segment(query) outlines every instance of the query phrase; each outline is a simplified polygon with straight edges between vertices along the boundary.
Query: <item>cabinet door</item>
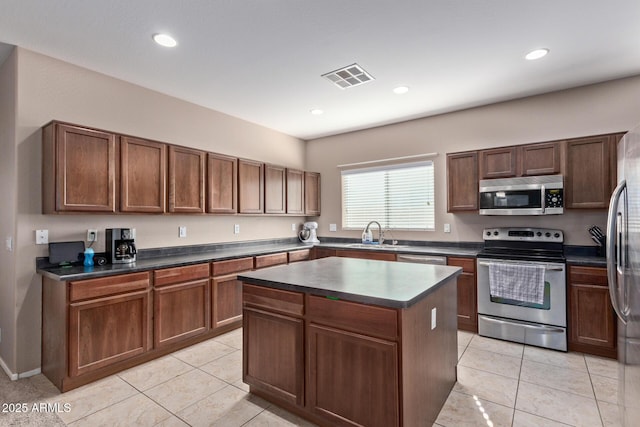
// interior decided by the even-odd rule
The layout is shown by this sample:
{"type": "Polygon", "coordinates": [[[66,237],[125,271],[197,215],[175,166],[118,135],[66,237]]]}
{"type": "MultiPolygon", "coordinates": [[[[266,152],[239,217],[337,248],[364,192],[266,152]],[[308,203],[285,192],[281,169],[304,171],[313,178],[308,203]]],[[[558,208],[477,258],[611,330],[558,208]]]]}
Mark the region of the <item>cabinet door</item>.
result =
{"type": "Polygon", "coordinates": [[[156,349],[187,338],[205,333],[209,327],[210,311],[209,282],[208,278],[195,281],[156,288],[154,292],[154,342],[156,349]]]}
{"type": "Polygon", "coordinates": [[[321,178],[320,173],[312,172],[304,172],[304,189],[305,211],[305,215],[318,216],[321,214],[321,178]]]}
{"type": "Polygon", "coordinates": [[[610,135],[572,140],[567,142],[567,166],[565,178],[565,199],[567,208],[607,208],[615,175],[615,170],[612,181],[611,155],[615,155],[611,147],[610,135]]]}
{"type": "Polygon", "coordinates": [[[478,178],[478,167],[477,152],[468,152],[464,153],[447,155],[447,173],[448,179],[447,184],[448,200],[447,212],[472,211],[478,210],[478,199],[479,195],[478,178]]]}
{"type": "Polygon", "coordinates": [[[44,151],[43,156],[43,170],[48,171],[55,170],[55,177],[43,173],[43,211],[48,214],[54,211],[99,212],[116,212],[115,196],[116,146],[115,134],[63,124],[54,124],[43,132],[44,151]],[[52,188],[51,179],[55,179],[55,188],[52,188]],[[53,144],[56,149],[50,149],[53,144]]]}
{"type": "Polygon", "coordinates": [[[250,385],[264,390],[270,394],[292,404],[304,406],[304,323],[302,319],[277,314],[251,308],[245,307],[243,311],[243,346],[244,350],[243,365],[243,381],[250,385]]]}
{"type": "Polygon", "coordinates": [[[522,176],[545,175],[559,174],[561,171],[561,142],[549,142],[551,143],[533,144],[519,147],[520,170],[522,176]]]}
{"type": "Polygon", "coordinates": [[[123,136],[120,140],[121,157],[120,202],[120,210],[124,212],[157,213],[162,213],[166,211],[166,175],[167,151],[166,144],[123,136]]]}
{"type": "Polygon", "coordinates": [[[287,198],[286,211],[289,214],[304,214],[304,172],[299,170],[287,169],[286,172],[286,185],[287,189],[286,194],[287,198]]]}
{"type": "Polygon", "coordinates": [[[240,159],[238,163],[239,208],[239,213],[264,213],[264,186],[263,163],[248,160],[240,159]]]}
{"type": "Polygon", "coordinates": [[[310,323],[308,330],[307,401],[310,411],[336,425],[347,425],[377,427],[399,426],[399,409],[398,350],[397,343],[310,323]]]}
{"type": "Polygon", "coordinates": [[[237,159],[232,157],[209,153],[208,158],[207,178],[208,182],[207,212],[212,213],[237,213],[237,159]]]}
{"type": "Polygon", "coordinates": [[[610,357],[616,357],[616,318],[611,305],[607,282],[606,269],[602,268],[579,267],[571,266],[569,276],[569,322],[570,326],[569,339],[570,350],[580,351],[610,357]]]}
{"type": "Polygon", "coordinates": [[[236,274],[212,278],[211,282],[212,286],[211,302],[212,310],[212,329],[231,324],[240,322],[242,318],[242,282],[238,280],[236,274]]]}
{"type": "Polygon", "coordinates": [[[479,152],[480,162],[480,179],[504,178],[516,176],[516,147],[505,147],[503,148],[499,148],[487,150],[483,150],[479,152]]]}
{"type": "Polygon", "coordinates": [[[150,349],[150,322],[149,291],[142,291],[70,304],[69,313],[69,376],[72,377],[84,374],[143,353],[150,349]]]}
{"type": "Polygon", "coordinates": [[[334,249],[322,248],[318,247],[314,247],[312,250],[312,259],[318,259],[335,256],[337,255],[337,251],[334,249]]]}
{"type": "Polygon", "coordinates": [[[475,260],[470,258],[459,258],[449,257],[447,264],[453,266],[458,266],[463,268],[463,273],[457,279],[457,309],[458,329],[465,330],[477,333],[477,296],[476,292],[477,286],[475,270],[475,260]]]}
{"type": "Polygon", "coordinates": [[[265,183],[265,196],[264,200],[265,208],[265,213],[278,214],[282,214],[286,212],[286,188],[285,184],[286,178],[286,169],[283,167],[271,165],[264,165],[265,183]]]}
{"type": "Polygon", "coordinates": [[[343,257],[375,260],[392,261],[396,261],[396,254],[392,253],[376,252],[368,250],[337,250],[334,256],[343,257]]]}
{"type": "Polygon", "coordinates": [[[169,212],[176,213],[205,213],[205,162],[206,154],[201,151],[175,146],[169,146],[169,212]]]}

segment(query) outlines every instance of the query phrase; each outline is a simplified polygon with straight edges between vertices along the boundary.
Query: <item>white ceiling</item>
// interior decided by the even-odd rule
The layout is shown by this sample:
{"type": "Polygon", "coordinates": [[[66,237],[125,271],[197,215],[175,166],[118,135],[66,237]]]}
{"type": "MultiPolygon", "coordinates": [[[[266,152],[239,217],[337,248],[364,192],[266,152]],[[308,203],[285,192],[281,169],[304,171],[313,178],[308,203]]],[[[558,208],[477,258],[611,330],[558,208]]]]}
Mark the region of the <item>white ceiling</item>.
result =
{"type": "Polygon", "coordinates": [[[632,75],[640,74],[640,0],[631,0],[261,0],[2,0],[0,7],[0,42],[27,48],[304,139],[309,139],[632,75]],[[377,79],[373,82],[341,91],[320,75],[356,62],[377,79]],[[165,31],[178,39],[178,47],[169,49],[155,45],[150,36],[165,31]],[[533,48],[548,47],[551,53],[539,61],[524,61],[523,56],[533,48]],[[401,84],[412,88],[408,94],[396,95],[391,90],[401,84]],[[326,112],[318,117],[308,112],[315,107],[326,112]]]}

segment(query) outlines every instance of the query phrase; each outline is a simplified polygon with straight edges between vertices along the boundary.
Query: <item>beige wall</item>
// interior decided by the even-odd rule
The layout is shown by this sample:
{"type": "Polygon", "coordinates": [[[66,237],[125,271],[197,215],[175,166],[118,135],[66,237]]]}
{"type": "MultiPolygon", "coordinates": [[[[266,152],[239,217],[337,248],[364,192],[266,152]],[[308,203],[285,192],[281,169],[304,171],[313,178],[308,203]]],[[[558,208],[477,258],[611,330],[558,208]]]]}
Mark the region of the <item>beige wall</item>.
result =
{"type": "Polygon", "coordinates": [[[531,226],[564,229],[566,243],[573,245],[592,245],[587,230],[588,225],[605,226],[606,213],[602,211],[569,211],[561,216],[531,217],[490,217],[473,214],[447,214],[446,209],[446,153],[489,147],[512,145],[628,130],[640,122],[640,76],[600,84],[422,119],[309,141],[307,145],[307,168],[322,173],[322,216],[318,219],[320,236],[352,237],[359,238],[362,232],[341,230],[341,201],[340,172],[335,166],[343,164],[435,152],[440,153],[434,159],[436,171],[436,230],[429,232],[393,232],[394,238],[433,241],[480,241],[483,227],[504,226],[531,226]],[[451,223],[451,234],[443,233],[444,223],[451,223]],[[329,232],[330,223],[338,224],[338,232],[329,232]]]}
{"type": "Polygon", "coordinates": [[[15,252],[8,250],[6,246],[6,240],[11,239],[12,243],[15,238],[16,204],[16,152],[15,143],[16,121],[16,90],[15,86],[17,71],[17,58],[15,49],[0,67],[0,181],[3,185],[2,192],[2,201],[0,205],[0,325],[2,331],[2,340],[0,344],[0,358],[7,366],[15,366],[15,347],[14,343],[16,338],[15,299],[15,252]]]}
{"type": "Polygon", "coordinates": [[[91,71],[23,49],[18,47],[17,135],[15,139],[17,152],[17,233],[15,290],[17,326],[15,342],[6,344],[14,348],[18,359],[8,367],[15,372],[26,372],[40,367],[41,278],[35,272],[35,257],[47,255],[47,246],[35,246],[34,229],[49,229],[49,241],[85,240],[87,228],[99,228],[98,250],[104,250],[104,228],[123,226],[136,227],[138,248],[146,248],[297,236],[290,224],[303,222],[302,217],[216,216],[168,215],[164,216],[134,215],[41,215],[41,135],[40,128],[52,119],[56,119],[196,148],[258,160],[295,168],[304,168],[305,143],[300,140],[236,118],[210,110],[91,71]],[[178,239],[178,226],[187,226],[187,238],[178,239]],[[241,234],[233,235],[233,224],[240,224],[241,234]]]}

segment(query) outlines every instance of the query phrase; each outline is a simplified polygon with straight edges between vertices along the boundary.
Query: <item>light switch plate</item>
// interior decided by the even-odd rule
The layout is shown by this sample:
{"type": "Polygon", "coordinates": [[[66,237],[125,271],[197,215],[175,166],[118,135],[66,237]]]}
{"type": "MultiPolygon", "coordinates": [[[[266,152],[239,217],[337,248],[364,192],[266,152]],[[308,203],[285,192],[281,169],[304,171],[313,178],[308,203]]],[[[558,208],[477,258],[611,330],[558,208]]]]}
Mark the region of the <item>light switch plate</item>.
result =
{"type": "Polygon", "coordinates": [[[445,233],[449,233],[451,232],[451,228],[450,224],[444,224],[444,231],[445,233]]]}
{"type": "Polygon", "coordinates": [[[234,227],[234,234],[239,234],[240,232],[240,226],[239,224],[235,224],[234,227]]]}
{"type": "Polygon", "coordinates": [[[187,236],[187,230],[186,226],[179,226],[179,238],[186,238],[187,236]]]}
{"type": "Polygon", "coordinates": [[[433,307],[431,311],[431,330],[435,329],[436,327],[436,318],[437,308],[433,307]]]}
{"type": "Polygon", "coordinates": [[[337,230],[337,225],[335,224],[329,224],[329,231],[332,232],[336,232],[337,230]]]}

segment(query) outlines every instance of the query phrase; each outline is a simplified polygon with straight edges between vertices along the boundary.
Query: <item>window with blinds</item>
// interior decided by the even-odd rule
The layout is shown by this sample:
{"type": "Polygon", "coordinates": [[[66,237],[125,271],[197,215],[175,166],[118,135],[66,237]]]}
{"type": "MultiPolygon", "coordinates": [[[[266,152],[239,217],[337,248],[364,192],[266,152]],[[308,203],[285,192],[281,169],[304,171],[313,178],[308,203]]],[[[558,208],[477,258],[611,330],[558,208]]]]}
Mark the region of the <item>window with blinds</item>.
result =
{"type": "Polygon", "coordinates": [[[378,221],[384,228],[400,230],[435,230],[434,205],[434,169],[432,161],[362,169],[346,170],[342,171],[342,223],[344,229],[362,229],[372,220],[378,221]]]}

